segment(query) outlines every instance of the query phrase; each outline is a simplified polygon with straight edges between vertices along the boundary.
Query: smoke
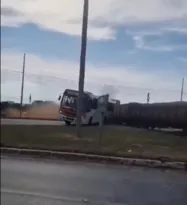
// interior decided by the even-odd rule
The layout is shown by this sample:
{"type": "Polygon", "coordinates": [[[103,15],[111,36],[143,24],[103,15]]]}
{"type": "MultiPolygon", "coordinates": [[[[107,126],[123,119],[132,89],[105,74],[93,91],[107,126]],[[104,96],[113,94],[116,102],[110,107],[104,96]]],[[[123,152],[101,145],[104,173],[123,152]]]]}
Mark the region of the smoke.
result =
{"type": "Polygon", "coordinates": [[[111,85],[104,85],[101,90],[101,94],[103,95],[104,94],[109,94],[109,98],[115,99],[118,93],[118,90],[115,86],[111,85]]]}

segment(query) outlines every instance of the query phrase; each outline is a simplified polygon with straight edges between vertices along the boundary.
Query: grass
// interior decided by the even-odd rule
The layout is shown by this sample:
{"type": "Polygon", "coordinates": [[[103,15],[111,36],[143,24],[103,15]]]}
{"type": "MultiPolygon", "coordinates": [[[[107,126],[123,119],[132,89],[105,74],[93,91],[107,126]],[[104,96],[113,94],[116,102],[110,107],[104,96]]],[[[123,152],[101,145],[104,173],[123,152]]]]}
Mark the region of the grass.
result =
{"type": "Polygon", "coordinates": [[[172,160],[178,160],[187,161],[187,138],[179,135],[175,135],[170,133],[166,133],[155,131],[144,130],[120,126],[108,126],[104,127],[102,137],[99,144],[98,127],[83,127],[81,132],[82,136],[80,139],[76,137],[76,127],[56,126],[39,126],[35,125],[31,126],[13,125],[1,125],[1,144],[4,146],[45,149],[69,151],[74,151],[92,153],[96,153],[112,155],[117,156],[140,157],[141,158],[168,158],[172,160]]]}

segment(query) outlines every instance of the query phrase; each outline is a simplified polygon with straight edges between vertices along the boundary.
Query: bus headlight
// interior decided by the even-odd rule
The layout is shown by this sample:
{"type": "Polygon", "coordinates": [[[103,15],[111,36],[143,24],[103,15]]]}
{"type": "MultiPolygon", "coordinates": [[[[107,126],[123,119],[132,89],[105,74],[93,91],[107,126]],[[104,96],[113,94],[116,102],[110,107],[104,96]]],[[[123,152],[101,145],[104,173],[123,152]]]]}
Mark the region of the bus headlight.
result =
{"type": "Polygon", "coordinates": [[[84,114],[80,117],[85,118],[87,116],[84,114]]]}

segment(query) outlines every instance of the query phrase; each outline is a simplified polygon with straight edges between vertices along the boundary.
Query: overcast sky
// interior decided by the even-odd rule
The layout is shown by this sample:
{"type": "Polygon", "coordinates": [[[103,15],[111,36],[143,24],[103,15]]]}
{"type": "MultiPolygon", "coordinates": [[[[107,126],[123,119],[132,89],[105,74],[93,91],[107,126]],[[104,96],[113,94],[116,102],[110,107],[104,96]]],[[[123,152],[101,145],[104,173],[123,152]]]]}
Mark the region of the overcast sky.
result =
{"type": "MultiPolygon", "coordinates": [[[[187,0],[90,0],[89,28],[88,29],[88,46],[85,81],[85,89],[99,95],[107,92],[114,98],[119,99],[123,102],[135,101],[136,102],[146,102],[146,96],[149,91],[151,94],[151,102],[166,101],[176,101],[180,99],[180,93],[182,78],[186,76],[186,82],[184,88],[184,100],[187,100],[187,0]]],[[[33,100],[43,99],[44,100],[57,100],[59,93],[63,92],[65,88],[72,88],[77,89],[79,68],[81,23],[83,0],[55,0],[51,1],[41,0],[2,0],[1,3],[1,79],[1,96],[3,100],[19,100],[21,85],[21,74],[23,53],[26,52],[26,72],[25,81],[24,102],[28,102],[30,93],[33,100]]]]}

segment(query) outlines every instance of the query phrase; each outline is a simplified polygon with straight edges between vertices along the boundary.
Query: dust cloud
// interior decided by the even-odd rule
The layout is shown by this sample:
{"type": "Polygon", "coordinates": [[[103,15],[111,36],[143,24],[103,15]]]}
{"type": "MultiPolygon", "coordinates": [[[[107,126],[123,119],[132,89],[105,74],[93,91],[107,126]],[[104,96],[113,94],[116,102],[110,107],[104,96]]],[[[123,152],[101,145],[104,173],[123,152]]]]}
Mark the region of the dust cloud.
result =
{"type": "MultiPolygon", "coordinates": [[[[59,111],[59,106],[57,105],[39,105],[41,106],[36,106],[29,108],[26,110],[22,112],[22,117],[24,118],[41,119],[49,119],[53,120],[58,119],[59,111]]],[[[12,118],[19,118],[20,116],[20,111],[17,109],[13,109],[11,108],[7,110],[7,117],[12,118]]]]}

